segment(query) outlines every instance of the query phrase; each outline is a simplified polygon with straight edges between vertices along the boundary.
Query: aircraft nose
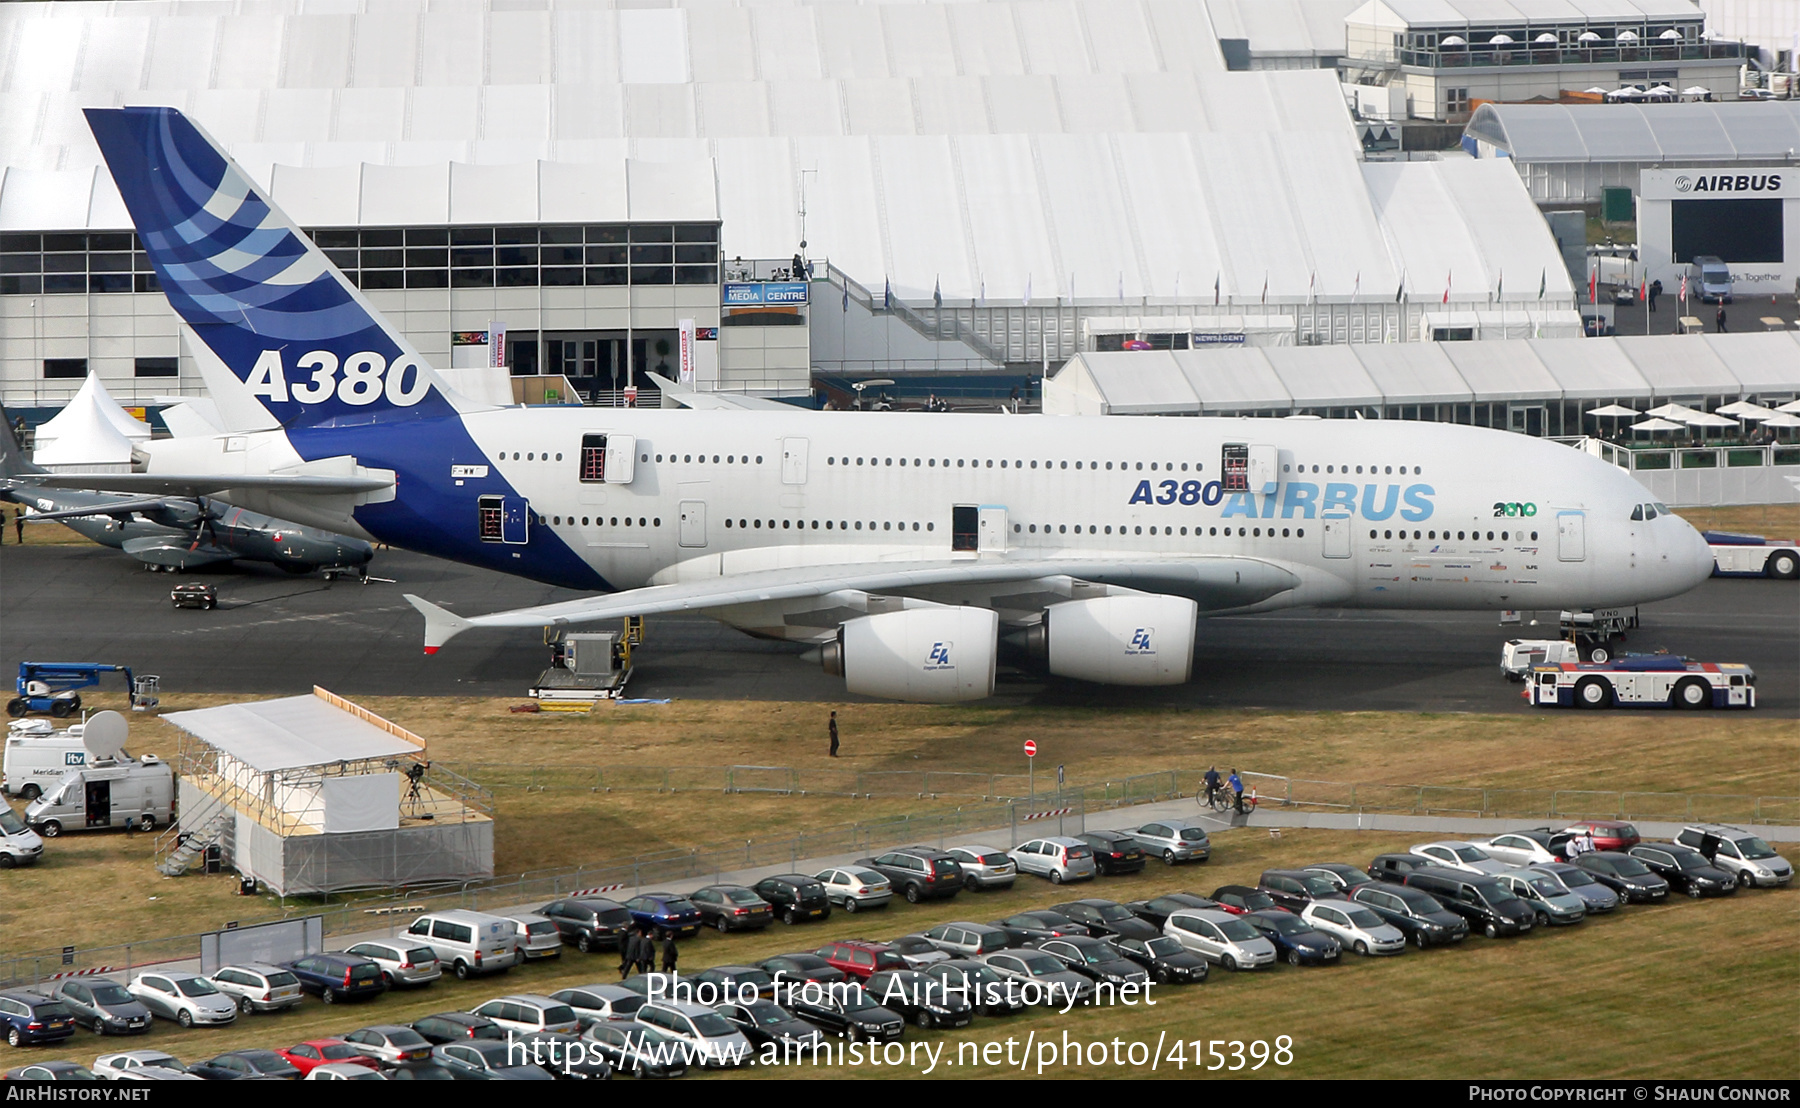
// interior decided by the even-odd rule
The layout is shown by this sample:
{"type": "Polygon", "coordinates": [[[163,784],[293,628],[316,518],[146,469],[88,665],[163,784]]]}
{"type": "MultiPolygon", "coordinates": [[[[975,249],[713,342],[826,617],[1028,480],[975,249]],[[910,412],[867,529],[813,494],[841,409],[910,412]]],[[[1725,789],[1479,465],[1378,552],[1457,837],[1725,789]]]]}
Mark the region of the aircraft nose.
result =
{"type": "Polygon", "coordinates": [[[1703,536],[1684,521],[1692,569],[1689,587],[1696,587],[1704,581],[1712,576],[1716,567],[1715,556],[1703,536]]]}

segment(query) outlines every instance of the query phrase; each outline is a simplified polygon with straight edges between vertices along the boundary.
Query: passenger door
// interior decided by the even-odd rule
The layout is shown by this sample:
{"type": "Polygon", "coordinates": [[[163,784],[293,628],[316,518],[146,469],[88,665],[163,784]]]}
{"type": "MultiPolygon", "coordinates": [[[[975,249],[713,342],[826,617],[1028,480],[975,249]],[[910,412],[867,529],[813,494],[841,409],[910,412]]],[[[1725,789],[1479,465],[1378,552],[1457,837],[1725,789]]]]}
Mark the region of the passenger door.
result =
{"type": "Polygon", "coordinates": [[[783,485],[804,485],[807,480],[807,472],[809,440],[805,438],[792,437],[783,439],[781,477],[783,485]]]}
{"type": "Polygon", "coordinates": [[[1348,519],[1327,519],[1322,521],[1323,547],[1323,556],[1332,559],[1348,559],[1351,555],[1351,525],[1353,521],[1348,519]]]}
{"type": "Polygon", "coordinates": [[[1585,513],[1581,511],[1564,511],[1557,514],[1558,556],[1560,561],[1585,561],[1585,513]]]}
{"type": "Polygon", "coordinates": [[[681,500],[679,504],[679,546],[685,548],[703,548],[707,546],[706,518],[706,503],[700,500],[681,500]]]}

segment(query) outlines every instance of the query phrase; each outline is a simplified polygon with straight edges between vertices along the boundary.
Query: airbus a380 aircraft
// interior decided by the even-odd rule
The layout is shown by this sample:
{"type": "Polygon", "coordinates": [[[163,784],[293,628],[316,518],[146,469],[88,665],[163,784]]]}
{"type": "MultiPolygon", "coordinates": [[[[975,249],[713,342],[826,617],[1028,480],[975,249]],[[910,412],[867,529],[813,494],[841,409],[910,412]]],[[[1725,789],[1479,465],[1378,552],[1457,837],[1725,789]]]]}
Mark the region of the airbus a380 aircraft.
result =
{"type": "Polygon", "coordinates": [[[1626,605],[1677,595],[1708,577],[1714,562],[1701,537],[1620,470],[1560,445],[1496,431],[1433,423],[821,413],[801,411],[485,407],[455,393],[215,144],[172,108],[89,110],[90,122],[172,305],[231,375],[208,381],[214,392],[254,396],[254,425],[216,438],[154,442],[147,472],[107,480],[120,491],[203,494],[340,532],[602,595],[515,611],[468,617],[409,596],[425,617],[427,653],[467,629],[532,627],[695,610],[753,634],[814,643],[855,693],[936,702],[990,694],[999,637],[1019,635],[1057,675],[1117,684],[1171,684],[1187,680],[1199,615],[1309,606],[1469,609],[1547,609],[1626,605]]]}

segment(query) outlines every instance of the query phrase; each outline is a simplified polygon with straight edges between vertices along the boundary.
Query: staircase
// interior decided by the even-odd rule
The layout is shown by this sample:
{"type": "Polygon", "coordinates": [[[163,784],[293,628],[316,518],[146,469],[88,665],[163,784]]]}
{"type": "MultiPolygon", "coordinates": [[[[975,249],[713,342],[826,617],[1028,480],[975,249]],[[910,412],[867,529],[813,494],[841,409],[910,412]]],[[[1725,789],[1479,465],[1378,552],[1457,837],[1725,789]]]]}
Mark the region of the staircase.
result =
{"type": "Polygon", "coordinates": [[[870,291],[837,267],[827,262],[825,267],[827,280],[833,288],[874,316],[892,318],[921,338],[933,343],[957,344],[966,349],[967,360],[989,372],[1004,369],[1007,363],[1006,353],[989,342],[953,311],[939,308],[916,310],[898,299],[870,291]]]}
{"type": "Polygon", "coordinates": [[[234,822],[234,815],[229,809],[214,813],[197,831],[176,839],[174,848],[157,866],[158,871],[167,876],[176,877],[185,874],[190,863],[202,854],[205,849],[220,842],[231,828],[234,822]]]}

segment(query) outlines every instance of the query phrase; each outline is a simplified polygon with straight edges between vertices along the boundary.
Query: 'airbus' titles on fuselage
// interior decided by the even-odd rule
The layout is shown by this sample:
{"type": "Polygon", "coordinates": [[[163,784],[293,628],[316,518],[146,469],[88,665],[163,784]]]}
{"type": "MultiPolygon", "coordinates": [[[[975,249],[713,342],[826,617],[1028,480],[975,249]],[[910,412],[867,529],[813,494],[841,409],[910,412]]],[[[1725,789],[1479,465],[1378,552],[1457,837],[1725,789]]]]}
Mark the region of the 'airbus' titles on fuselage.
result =
{"type": "Polygon", "coordinates": [[[1166,480],[1156,483],[1141,479],[1128,500],[1128,505],[1224,505],[1220,518],[1239,516],[1254,519],[1291,518],[1343,519],[1358,515],[1373,522],[1388,519],[1396,513],[1408,522],[1421,522],[1433,516],[1435,489],[1429,484],[1398,485],[1356,484],[1345,482],[1327,482],[1323,487],[1313,482],[1293,481],[1283,483],[1276,492],[1261,494],[1245,491],[1225,494],[1219,481],[1202,482],[1166,480]]]}

